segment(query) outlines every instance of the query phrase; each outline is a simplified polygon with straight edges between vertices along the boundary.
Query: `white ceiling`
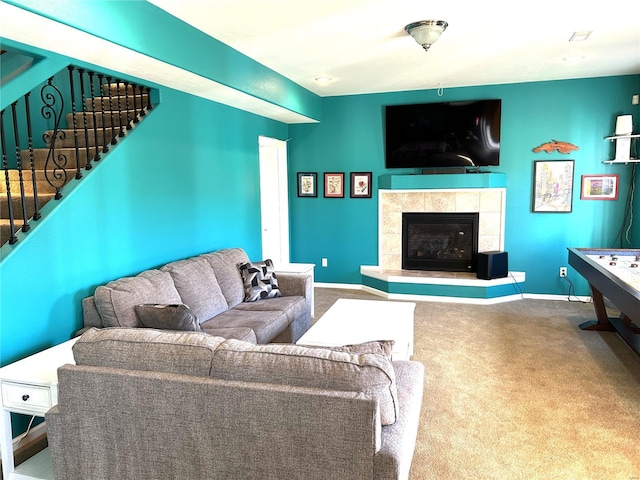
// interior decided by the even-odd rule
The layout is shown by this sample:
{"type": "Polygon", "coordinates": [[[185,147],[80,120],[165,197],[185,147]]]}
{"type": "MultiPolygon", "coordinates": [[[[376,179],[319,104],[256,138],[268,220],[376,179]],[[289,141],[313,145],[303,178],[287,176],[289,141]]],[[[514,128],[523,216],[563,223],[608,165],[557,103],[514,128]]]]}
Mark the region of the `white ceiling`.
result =
{"type": "MultiPolygon", "coordinates": [[[[593,77],[640,74],[640,0],[618,0],[614,3],[570,0],[538,0],[528,3],[498,0],[298,0],[147,0],[320,96],[328,96],[593,77]],[[427,53],[404,31],[405,24],[428,19],[448,21],[449,27],[427,53]],[[571,34],[582,31],[593,31],[585,42],[569,42],[571,34]],[[314,78],[327,75],[334,80],[328,84],[319,85],[314,78]],[[571,63],[562,59],[577,55],[584,56],[583,62],[571,63]]],[[[0,31],[3,37],[119,71],[286,123],[305,123],[313,120],[298,113],[92,35],[0,1],[0,31]]]]}
{"type": "Polygon", "coordinates": [[[157,6],[319,95],[326,96],[509,83],[632,74],[640,73],[640,0],[618,0],[614,2],[574,0],[539,0],[528,2],[497,0],[257,0],[148,0],[157,6]],[[446,20],[450,25],[427,53],[404,31],[404,26],[416,20],[446,20]],[[571,34],[581,31],[593,31],[587,41],[569,42],[571,34]],[[334,79],[328,85],[320,85],[313,79],[325,75],[334,79]],[[566,62],[563,58],[577,55],[585,58],[579,63],[566,62]]]}

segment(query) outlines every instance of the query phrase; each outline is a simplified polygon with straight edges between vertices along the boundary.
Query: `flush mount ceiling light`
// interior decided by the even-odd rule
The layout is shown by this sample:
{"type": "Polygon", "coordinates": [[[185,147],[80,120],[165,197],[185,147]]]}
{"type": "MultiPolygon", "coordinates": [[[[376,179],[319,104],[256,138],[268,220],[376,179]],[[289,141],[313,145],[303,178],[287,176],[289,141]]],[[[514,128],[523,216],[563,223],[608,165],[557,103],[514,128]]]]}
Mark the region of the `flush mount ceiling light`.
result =
{"type": "Polygon", "coordinates": [[[584,41],[588,39],[592,31],[582,31],[578,32],[574,32],[570,38],[570,42],[580,41],[584,41]]]}
{"type": "Polygon", "coordinates": [[[424,20],[408,24],[405,28],[406,32],[412,36],[418,44],[419,44],[423,47],[425,51],[428,51],[431,45],[436,42],[442,32],[447,28],[448,24],[446,21],[438,20],[424,20]]]}

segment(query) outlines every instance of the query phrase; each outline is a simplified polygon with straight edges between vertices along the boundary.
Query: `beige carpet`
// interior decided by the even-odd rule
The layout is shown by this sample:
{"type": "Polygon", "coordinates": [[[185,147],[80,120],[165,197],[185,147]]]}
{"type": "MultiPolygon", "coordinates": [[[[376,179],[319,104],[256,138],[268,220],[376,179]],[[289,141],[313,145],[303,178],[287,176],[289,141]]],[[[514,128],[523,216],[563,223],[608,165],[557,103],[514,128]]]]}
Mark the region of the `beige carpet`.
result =
{"type": "MultiPolygon", "coordinates": [[[[586,332],[579,329],[578,324],[595,317],[593,305],[561,301],[522,300],[491,306],[417,302],[415,322],[415,359],[424,363],[426,372],[423,407],[410,480],[514,479],[640,480],[640,359],[615,333],[586,332]]],[[[382,298],[355,290],[316,288],[316,319],[338,298],[382,298]]]]}

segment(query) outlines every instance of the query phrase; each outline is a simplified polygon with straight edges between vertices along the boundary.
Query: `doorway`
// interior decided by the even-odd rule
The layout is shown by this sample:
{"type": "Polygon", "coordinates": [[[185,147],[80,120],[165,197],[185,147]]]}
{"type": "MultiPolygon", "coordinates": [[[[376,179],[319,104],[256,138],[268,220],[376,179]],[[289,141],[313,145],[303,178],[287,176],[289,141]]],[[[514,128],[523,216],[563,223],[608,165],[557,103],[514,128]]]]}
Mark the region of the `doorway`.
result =
{"type": "Polygon", "coordinates": [[[286,142],[272,138],[259,135],[260,191],[261,207],[262,243],[262,257],[272,259],[275,265],[289,263],[290,257],[289,243],[288,184],[287,153],[286,142]]]}

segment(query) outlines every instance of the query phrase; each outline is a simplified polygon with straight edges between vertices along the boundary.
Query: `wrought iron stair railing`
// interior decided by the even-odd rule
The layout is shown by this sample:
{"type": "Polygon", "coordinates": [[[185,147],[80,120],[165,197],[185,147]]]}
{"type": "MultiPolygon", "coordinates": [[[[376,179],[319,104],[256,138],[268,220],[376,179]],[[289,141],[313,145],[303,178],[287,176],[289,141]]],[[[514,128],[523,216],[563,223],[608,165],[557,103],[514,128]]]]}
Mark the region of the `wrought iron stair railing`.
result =
{"type": "Polygon", "coordinates": [[[85,69],[69,66],[65,71],[50,78],[39,88],[27,93],[0,112],[0,144],[4,182],[0,182],[0,245],[17,243],[19,230],[25,233],[41,218],[41,209],[48,201],[62,199],[64,187],[74,178],[79,180],[152,109],[151,88],[85,69]],[[33,140],[35,131],[43,131],[41,138],[33,140]]]}

